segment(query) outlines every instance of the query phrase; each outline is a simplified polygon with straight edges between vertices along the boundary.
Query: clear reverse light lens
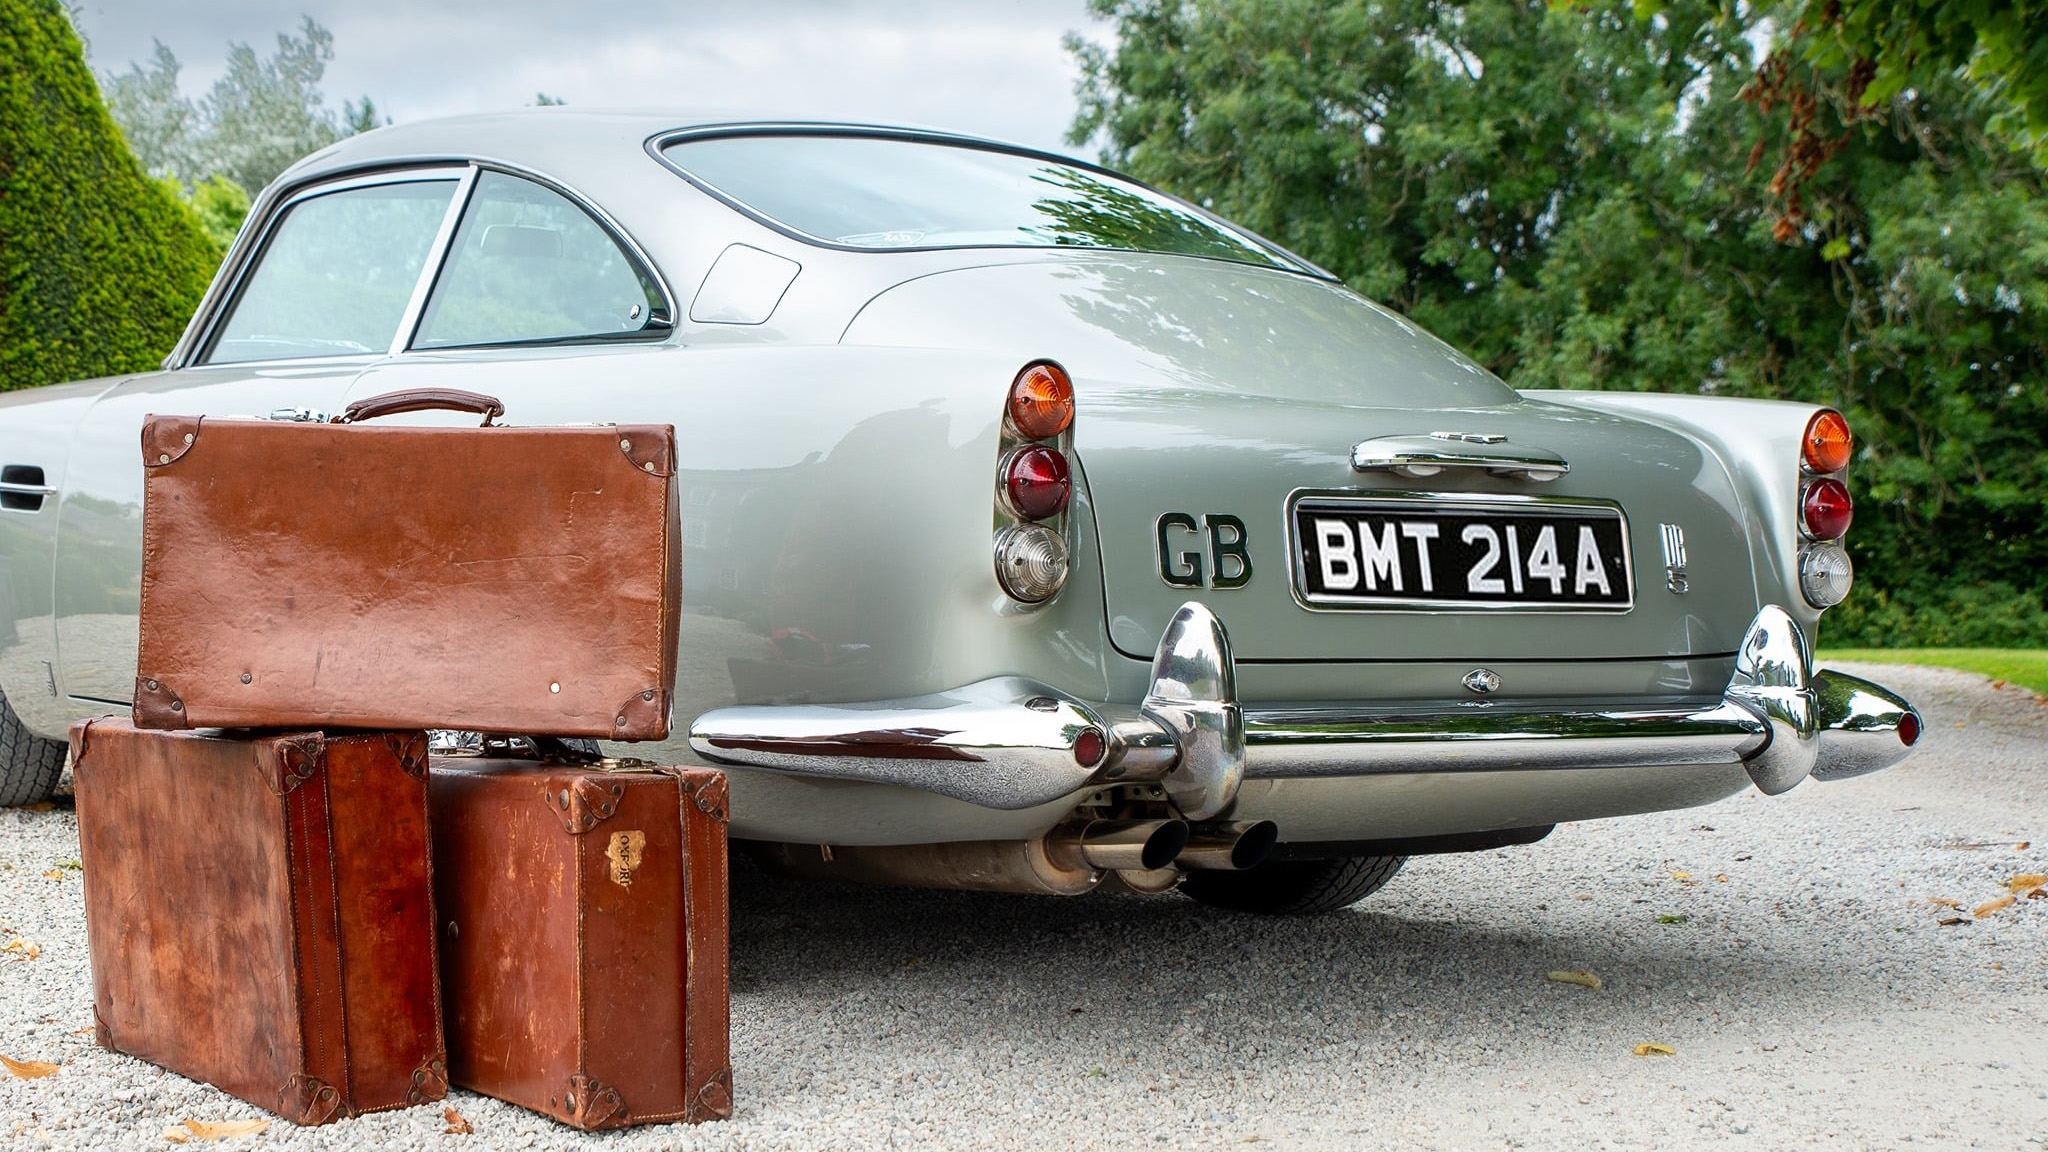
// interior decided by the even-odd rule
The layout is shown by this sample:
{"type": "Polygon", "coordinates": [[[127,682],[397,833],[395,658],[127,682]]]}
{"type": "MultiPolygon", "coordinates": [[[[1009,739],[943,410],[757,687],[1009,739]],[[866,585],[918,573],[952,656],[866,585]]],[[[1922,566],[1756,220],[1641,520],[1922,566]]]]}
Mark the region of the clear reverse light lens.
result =
{"type": "Polygon", "coordinates": [[[1819,543],[1808,549],[1801,559],[1800,579],[1803,595],[1810,605],[1824,609],[1839,603],[1846,597],[1853,583],[1853,566],[1847,551],[1837,543],[1819,543]]]}
{"type": "Polygon", "coordinates": [[[995,543],[995,562],[998,578],[1006,593],[1013,599],[1027,603],[1041,602],[1059,591],[1068,575],[1068,551],[1060,535],[1041,525],[1009,526],[998,533],[995,543]]]}

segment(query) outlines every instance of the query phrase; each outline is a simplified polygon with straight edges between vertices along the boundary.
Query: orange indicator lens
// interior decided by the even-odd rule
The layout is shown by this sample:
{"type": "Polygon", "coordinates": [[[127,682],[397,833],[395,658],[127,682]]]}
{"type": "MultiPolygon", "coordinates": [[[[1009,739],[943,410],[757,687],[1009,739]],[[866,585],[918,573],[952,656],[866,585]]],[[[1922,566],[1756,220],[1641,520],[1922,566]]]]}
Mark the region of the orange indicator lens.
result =
{"type": "Polygon", "coordinates": [[[1851,462],[1852,440],[1846,420],[1838,411],[1822,410],[1811,419],[1805,433],[1802,454],[1803,463],[1809,471],[1821,474],[1839,472],[1851,462]]]}
{"type": "Polygon", "coordinates": [[[1070,426],[1074,413],[1074,399],[1071,381],[1062,368],[1049,362],[1039,362],[1028,366],[1018,374],[1010,391],[1008,413],[1012,425],[1023,438],[1037,440],[1057,436],[1070,426]]]}

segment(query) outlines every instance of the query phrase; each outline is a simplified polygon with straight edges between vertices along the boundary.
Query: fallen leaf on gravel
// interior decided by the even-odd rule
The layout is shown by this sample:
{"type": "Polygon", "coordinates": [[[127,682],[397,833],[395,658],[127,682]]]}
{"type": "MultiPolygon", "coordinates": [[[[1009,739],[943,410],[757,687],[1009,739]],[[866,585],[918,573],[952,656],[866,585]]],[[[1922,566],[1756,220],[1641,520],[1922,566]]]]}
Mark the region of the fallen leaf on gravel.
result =
{"type": "Polygon", "coordinates": [[[64,872],[59,869],[50,869],[42,874],[44,878],[56,880],[62,880],[64,876],[64,872]]]}
{"type": "Polygon", "coordinates": [[[1940,908],[1958,908],[1962,906],[1962,901],[1947,898],[1937,897],[1927,898],[1927,903],[1940,908]]]}
{"type": "Polygon", "coordinates": [[[2007,886],[2010,891],[2017,894],[2032,888],[2048,885],[2048,875],[2040,874],[2022,874],[2010,878],[2007,882],[2007,886]]]}
{"type": "Polygon", "coordinates": [[[1658,922],[1664,924],[1682,924],[1688,922],[1690,918],[1687,914],[1676,914],[1672,915],[1659,915],[1658,922]]]}
{"type": "Polygon", "coordinates": [[[2031,846],[2031,842],[2021,842],[2013,846],[2015,851],[2027,851],[2031,846]]]}
{"type": "Polygon", "coordinates": [[[1719,883],[1725,883],[1729,881],[1729,877],[1725,874],[1717,874],[1714,878],[1715,881],[1719,883]]]}
{"type": "Polygon", "coordinates": [[[2026,898],[2030,900],[2041,899],[2048,896],[2048,886],[2034,888],[2025,894],[2026,898]]]}
{"type": "Polygon", "coordinates": [[[1555,982],[1579,985],[1598,991],[1602,990],[1603,984],[1600,978],[1594,973],[1584,970],[1554,970],[1547,973],[1546,979],[1555,982]]]}
{"type": "Polygon", "coordinates": [[[37,944],[16,939],[0,949],[0,954],[15,954],[15,959],[19,961],[25,961],[37,959],[41,954],[41,947],[37,944]]]}
{"type": "Polygon", "coordinates": [[[1973,918],[1981,919],[2015,903],[2016,897],[2008,895],[1984,903],[1973,909],[1972,914],[1973,918]]]}
{"type": "Polygon", "coordinates": [[[1634,1056],[1673,1056],[1677,1054],[1674,1048],[1660,1043],[1644,1043],[1636,1045],[1632,1052],[1634,1056]]]}
{"type": "Polygon", "coordinates": [[[1684,871],[1678,871],[1671,874],[1672,879],[1677,880],[1685,880],[1691,878],[1691,873],[1684,871]]]}
{"type": "Polygon", "coordinates": [[[447,1124],[443,1134],[460,1134],[465,1135],[474,1133],[473,1125],[451,1106],[445,1106],[444,1111],[444,1118],[447,1124]]]}
{"type": "Polygon", "coordinates": [[[222,1122],[209,1122],[186,1119],[179,1121],[192,1138],[203,1140],[221,1140],[262,1133],[272,1124],[270,1120],[245,1120],[222,1122]]]}
{"type": "Polygon", "coordinates": [[[54,803],[47,801],[8,806],[15,810],[33,812],[46,812],[54,810],[54,803]]]}
{"type": "Polygon", "coordinates": [[[55,1063],[29,1060],[19,1061],[0,1054],[0,1065],[4,1065],[15,1077],[22,1079],[33,1079],[51,1076],[58,1071],[59,1065],[55,1063]]]}
{"type": "Polygon", "coordinates": [[[190,1142],[190,1135],[176,1126],[172,1126],[165,1129],[159,1136],[166,1141],[178,1144],[185,1144],[190,1142]]]}
{"type": "Polygon", "coordinates": [[[1937,921],[1937,925],[1946,927],[1949,926],[1966,925],[1970,923],[1968,919],[1961,917],[1952,917],[1937,921]]]}

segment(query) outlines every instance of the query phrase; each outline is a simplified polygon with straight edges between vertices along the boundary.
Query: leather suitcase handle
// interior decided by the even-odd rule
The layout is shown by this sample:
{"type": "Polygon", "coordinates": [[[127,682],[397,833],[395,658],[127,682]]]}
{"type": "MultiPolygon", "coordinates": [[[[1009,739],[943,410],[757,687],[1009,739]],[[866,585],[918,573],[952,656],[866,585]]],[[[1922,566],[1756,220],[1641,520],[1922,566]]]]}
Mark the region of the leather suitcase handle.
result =
{"type": "Polygon", "coordinates": [[[353,423],[384,416],[423,410],[450,410],[476,413],[483,416],[482,426],[489,427],[494,419],[504,415],[504,404],[495,397],[464,390],[443,388],[400,390],[351,402],[333,423],[353,423]]]}

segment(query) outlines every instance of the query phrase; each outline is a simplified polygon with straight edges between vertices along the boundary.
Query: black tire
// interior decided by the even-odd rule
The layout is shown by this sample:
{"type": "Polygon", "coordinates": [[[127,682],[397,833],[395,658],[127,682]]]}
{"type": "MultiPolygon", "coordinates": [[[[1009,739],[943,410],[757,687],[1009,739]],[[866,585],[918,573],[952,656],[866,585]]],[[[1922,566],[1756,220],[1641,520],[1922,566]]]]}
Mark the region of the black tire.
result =
{"type": "Polygon", "coordinates": [[[1203,905],[1235,911],[1266,915],[1317,915],[1341,910],[1382,888],[1406,862],[1406,856],[1363,856],[1297,861],[1269,861],[1242,871],[1196,870],[1189,873],[1179,890],[1203,905]]]}
{"type": "Polygon", "coordinates": [[[57,785],[64,765],[67,749],[64,743],[42,739],[29,732],[6,701],[4,695],[0,695],[0,806],[35,803],[49,798],[57,785]]]}

